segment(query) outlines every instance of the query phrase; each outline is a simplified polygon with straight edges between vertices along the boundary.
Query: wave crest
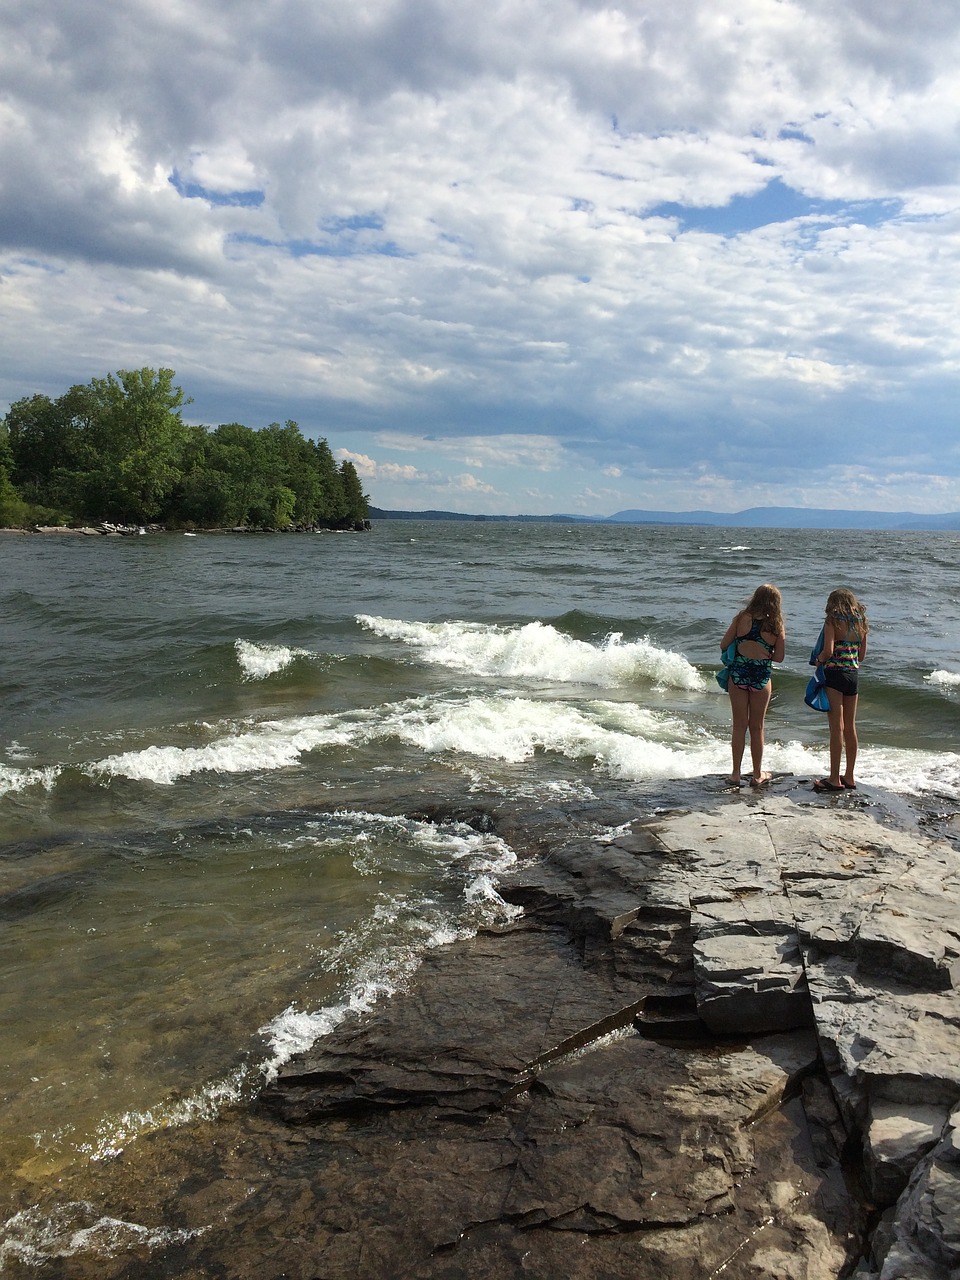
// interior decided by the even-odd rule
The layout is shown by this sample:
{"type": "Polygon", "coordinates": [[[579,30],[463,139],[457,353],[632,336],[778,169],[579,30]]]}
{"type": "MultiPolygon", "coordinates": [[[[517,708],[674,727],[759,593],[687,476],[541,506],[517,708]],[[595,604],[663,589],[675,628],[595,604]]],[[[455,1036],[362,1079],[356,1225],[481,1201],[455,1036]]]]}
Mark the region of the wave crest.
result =
{"type": "Polygon", "coordinates": [[[307,650],[290,648],[277,645],[259,644],[238,638],[235,642],[235,650],[238,662],[246,679],[261,680],[282,670],[289,665],[298,657],[307,657],[314,656],[307,650]]]}
{"type": "Polygon", "coordinates": [[[414,622],[358,614],[357,623],[383,638],[395,640],[418,651],[425,661],[452,669],[488,676],[500,676],[588,684],[603,687],[621,687],[643,681],[656,685],[689,690],[702,690],[706,683],[690,662],[680,654],[660,648],[647,639],[625,642],[620,633],[612,633],[597,645],[567,636],[550,625],[535,621],[515,628],[455,621],[436,623],[414,622]]]}
{"type": "Polygon", "coordinates": [[[0,796],[23,791],[28,788],[39,785],[49,791],[53,788],[61,771],[60,766],[51,766],[43,768],[17,768],[0,764],[0,796]]]}
{"type": "Polygon", "coordinates": [[[943,688],[956,688],[960,687],[960,673],[951,672],[943,670],[935,670],[923,678],[929,684],[943,688]]]}

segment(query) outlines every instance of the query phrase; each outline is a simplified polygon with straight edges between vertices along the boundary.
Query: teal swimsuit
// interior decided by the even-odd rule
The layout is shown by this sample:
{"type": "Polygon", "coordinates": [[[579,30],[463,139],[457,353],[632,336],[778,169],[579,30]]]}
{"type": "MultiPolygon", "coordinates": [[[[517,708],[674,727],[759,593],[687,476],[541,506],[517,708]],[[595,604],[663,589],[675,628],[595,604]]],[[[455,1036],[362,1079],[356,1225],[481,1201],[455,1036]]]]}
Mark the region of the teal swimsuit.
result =
{"type": "Polygon", "coordinates": [[[737,645],[742,641],[752,641],[758,643],[770,653],[771,657],[766,659],[752,659],[741,656],[738,648],[736,656],[729,669],[729,679],[740,688],[760,690],[770,681],[772,672],[772,657],[775,647],[764,640],[760,633],[762,625],[761,621],[754,618],[749,632],[736,638],[737,645]]]}

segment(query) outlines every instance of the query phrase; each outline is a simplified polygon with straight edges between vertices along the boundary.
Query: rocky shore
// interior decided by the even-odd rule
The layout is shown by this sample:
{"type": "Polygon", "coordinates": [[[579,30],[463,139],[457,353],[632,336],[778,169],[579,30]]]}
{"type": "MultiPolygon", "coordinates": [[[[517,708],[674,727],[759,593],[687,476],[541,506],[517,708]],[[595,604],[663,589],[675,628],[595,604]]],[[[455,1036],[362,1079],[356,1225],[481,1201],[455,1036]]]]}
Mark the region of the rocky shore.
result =
{"type": "Polygon", "coordinates": [[[396,1211],[389,1225],[327,1213],[329,1234],[318,1254],[319,1274],[421,1275],[748,1276],[947,1276],[960,1266],[960,1002],[960,862],[954,848],[894,829],[861,805],[811,803],[806,795],[766,793],[709,812],[681,809],[635,818],[603,836],[562,843],[512,876],[503,891],[525,914],[507,934],[481,937],[429,957],[408,996],[338,1032],[286,1068],[262,1100],[275,1114],[311,1133],[345,1117],[390,1134],[395,1153],[368,1181],[352,1176],[350,1201],[370,1204],[392,1185],[396,1211]]]}
{"type": "Polygon", "coordinates": [[[861,792],[826,799],[789,777],[762,791],[725,792],[715,780],[677,784],[653,806],[624,793],[551,811],[478,805],[454,815],[500,831],[524,856],[501,890],[521,910],[512,925],[433,950],[403,993],[346,1022],[280,1071],[249,1110],[150,1152],[148,1142],[118,1170],[126,1215],[176,1235],[92,1261],[61,1255],[40,1273],[60,1276],[221,1277],[304,1280],[500,1277],[744,1278],[946,1280],[960,1274],[960,856],[952,844],[898,824],[882,797],[861,792]]]}
{"type": "Polygon", "coordinates": [[[362,532],[372,530],[372,521],[365,519],[334,526],[316,525],[267,529],[239,526],[229,528],[195,527],[186,530],[170,528],[158,524],[139,525],[102,522],[94,526],[68,525],[36,525],[29,527],[0,527],[0,534],[19,535],[60,535],[68,537],[133,537],[159,533],[177,533],[189,536],[216,534],[308,533],[325,532],[362,532]]]}

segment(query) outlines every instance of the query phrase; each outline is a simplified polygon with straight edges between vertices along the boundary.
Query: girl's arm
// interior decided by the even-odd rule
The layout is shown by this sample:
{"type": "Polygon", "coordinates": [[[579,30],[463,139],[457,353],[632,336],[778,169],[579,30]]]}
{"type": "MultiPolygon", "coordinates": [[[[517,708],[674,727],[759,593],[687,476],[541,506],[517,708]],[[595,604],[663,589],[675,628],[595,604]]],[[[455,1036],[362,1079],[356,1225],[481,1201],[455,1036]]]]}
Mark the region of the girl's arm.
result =
{"type": "Polygon", "coordinates": [[[824,646],[819,656],[819,663],[822,665],[828,662],[833,655],[836,636],[834,623],[827,621],[824,626],[824,646]]]}
{"type": "Polygon", "coordinates": [[[721,650],[727,648],[737,636],[740,622],[743,617],[743,613],[738,613],[731,622],[720,643],[721,650]]]}
{"type": "Polygon", "coordinates": [[[785,653],[785,634],[781,634],[776,641],[772,657],[775,662],[779,663],[783,661],[785,653]]]}
{"type": "Polygon", "coordinates": [[[863,662],[867,649],[867,638],[865,634],[860,641],[858,653],[858,662],[863,662]]]}

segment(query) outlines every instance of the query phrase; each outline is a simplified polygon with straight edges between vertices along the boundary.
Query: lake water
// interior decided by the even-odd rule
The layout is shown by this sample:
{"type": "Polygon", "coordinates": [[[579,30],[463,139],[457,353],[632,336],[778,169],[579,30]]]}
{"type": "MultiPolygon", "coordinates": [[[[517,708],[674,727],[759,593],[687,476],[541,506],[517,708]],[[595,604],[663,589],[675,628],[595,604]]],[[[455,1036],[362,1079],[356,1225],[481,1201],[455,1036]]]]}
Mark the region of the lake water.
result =
{"type": "Polygon", "coordinates": [[[484,792],[536,801],[588,794],[601,778],[640,783],[701,776],[713,788],[729,766],[729,705],[714,682],[720,635],[757,583],[773,580],[783,592],[789,639],[767,722],[767,768],[811,778],[825,769],[826,719],[802,705],[808,657],[830,589],[849,584],[869,607],[871,648],[861,678],[859,779],[941,814],[960,808],[960,598],[960,534],[392,521],[361,535],[157,535],[128,539],[0,536],[0,1194],[7,1209],[0,1260],[43,1255],[23,1234],[23,1207],[79,1164],[107,1159],[146,1132],[182,1124],[249,1095],[285,1057],[402,983],[427,948],[510,914],[496,892],[497,876],[515,856],[499,838],[427,816],[431,804],[484,792]]]}

